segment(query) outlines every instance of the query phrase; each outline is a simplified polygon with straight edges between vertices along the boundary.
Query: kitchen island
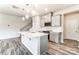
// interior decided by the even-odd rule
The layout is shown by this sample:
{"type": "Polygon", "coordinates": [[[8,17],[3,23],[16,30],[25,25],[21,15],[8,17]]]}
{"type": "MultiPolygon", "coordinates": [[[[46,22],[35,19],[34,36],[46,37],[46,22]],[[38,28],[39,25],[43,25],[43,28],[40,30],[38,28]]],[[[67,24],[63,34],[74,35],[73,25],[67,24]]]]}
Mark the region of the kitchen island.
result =
{"type": "Polygon", "coordinates": [[[21,32],[21,40],[25,47],[27,47],[30,52],[34,55],[39,55],[44,53],[47,52],[48,48],[48,37],[46,33],[36,32],[21,32]]]}

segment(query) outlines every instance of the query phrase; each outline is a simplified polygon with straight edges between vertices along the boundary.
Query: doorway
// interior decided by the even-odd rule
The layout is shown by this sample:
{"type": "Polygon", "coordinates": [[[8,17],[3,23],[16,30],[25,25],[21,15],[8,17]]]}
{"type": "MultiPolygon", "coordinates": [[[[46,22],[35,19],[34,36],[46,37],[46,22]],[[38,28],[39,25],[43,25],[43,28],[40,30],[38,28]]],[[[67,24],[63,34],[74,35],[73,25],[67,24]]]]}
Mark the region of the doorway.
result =
{"type": "Polygon", "coordinates": [[[65,14],[64,17],[64,44],[74,47],[77,47],[78,46],[79,36],[79,12],[72,12],[74,13],[65,14]]]}

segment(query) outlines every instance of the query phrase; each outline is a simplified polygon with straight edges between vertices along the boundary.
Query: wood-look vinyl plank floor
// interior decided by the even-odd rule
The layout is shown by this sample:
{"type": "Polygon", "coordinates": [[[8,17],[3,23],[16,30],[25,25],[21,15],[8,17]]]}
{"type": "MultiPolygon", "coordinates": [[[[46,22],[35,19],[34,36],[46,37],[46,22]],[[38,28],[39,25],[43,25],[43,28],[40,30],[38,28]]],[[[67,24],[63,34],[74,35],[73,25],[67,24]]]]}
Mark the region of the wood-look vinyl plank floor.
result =
{"type": "MultiPolygon", "coordinates": [[[[48,53],[52,55],[79,55],[79,48],[75,47],[73,47],[71,46],[71,47],[67,45],[66,44],[66,43],[69,44],[69,42],[65,41],[67,42],[64,44],[56,44],[58,43],[49,42],[48,49],[48,53]]],[[[71,45],[74,45],[72,42],[71,41],[71,45]]]]}

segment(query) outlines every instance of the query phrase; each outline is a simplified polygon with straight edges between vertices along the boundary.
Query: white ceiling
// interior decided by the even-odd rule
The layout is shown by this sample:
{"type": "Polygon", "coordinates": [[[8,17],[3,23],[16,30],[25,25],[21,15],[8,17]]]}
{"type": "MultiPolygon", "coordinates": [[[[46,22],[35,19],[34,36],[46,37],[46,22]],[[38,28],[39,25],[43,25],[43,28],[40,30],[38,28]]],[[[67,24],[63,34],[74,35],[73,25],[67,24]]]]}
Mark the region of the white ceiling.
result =
{"type": "Polygon", "coordinates": [[[27,4],[17,4],[13,5],[9,4],[0,4],[0,12],[3,13],[12,15],[23,16],[27,14],[31,16],[33,16],[32,13],[36,12],[36,14],[41,14],[39,15],[44,14],[50,12],[55,12],[63,9],[66,8],[73,6],[73,4],[40,4],[34,5],[36,4],[29,4],[27,7],[27,4]],[[48,8],[47,9],[47,10],[44,9],[48,8]],[[12,6],[13,6],[13,7],[12,8],[12,6]],[[13,8],[14,7],[16,8],[13,8]]]}

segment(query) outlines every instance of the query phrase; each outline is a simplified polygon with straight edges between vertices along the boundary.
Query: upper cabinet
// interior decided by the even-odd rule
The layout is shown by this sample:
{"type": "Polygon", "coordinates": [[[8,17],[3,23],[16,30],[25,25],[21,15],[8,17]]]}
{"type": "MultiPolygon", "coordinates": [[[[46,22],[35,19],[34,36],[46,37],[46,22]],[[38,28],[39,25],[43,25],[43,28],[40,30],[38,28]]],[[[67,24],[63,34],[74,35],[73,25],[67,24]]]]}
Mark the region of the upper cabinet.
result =
{"type": "Polygon", "coordinates": [[[61,26],[61,15],[55,15],[57,16],[52,16],[52,26],[56,27],[61,26]]]}
{"type": "Polygon", "coordinates": [[[45,26],[49,27],[47,26],[57,27],[61,26],[61,16],[59,15],[53,16],[53,13],[50,12],[50,13],[40,16],[36,16],[32,17],[32,21],[33,23],[32,24],[34,29],[37,29],[41,27],[47,27],[45,26]]]}
{"type": "Polygon", "coordinates": [[[50,12],[50,13],[44,15],[40,17],[40,26],[43,27],[50,26],[54,27],[58,27],[61,26],[61,15],[57,15],[53,16],[53,13],[50,12]]]}
{"type": "Polygon", "coordinates": [[[51,26],[52,17],[52,13],[51,12],[47,14],[46,14],[42,16],[41,15],[40,22],[41,27],[47,26],[51,26]]]}

